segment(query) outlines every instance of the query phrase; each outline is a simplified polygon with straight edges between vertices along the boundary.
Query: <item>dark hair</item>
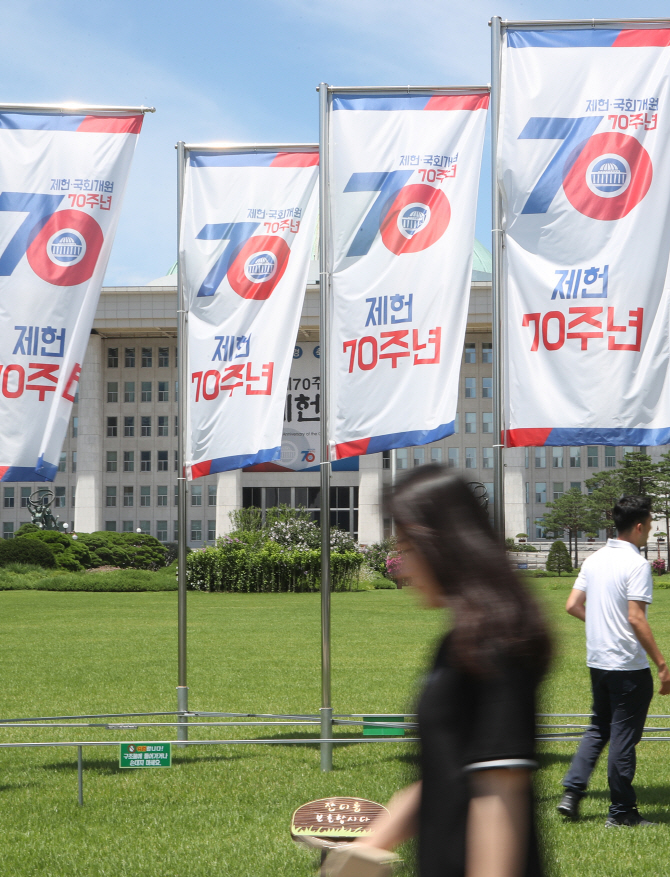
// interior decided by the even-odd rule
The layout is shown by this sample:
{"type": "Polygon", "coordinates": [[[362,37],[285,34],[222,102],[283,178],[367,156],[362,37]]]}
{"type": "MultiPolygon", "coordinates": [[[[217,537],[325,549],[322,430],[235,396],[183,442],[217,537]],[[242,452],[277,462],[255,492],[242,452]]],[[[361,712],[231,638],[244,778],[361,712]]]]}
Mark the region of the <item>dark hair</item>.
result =
{"type": "Polygon", "coordinates": [[[652,502],[650,497],[630,495],[621,498],[613,508],[612,513],[615,526],[618,532],[625,532],[631,529],[638,523],[645,523],[651,514],[652,508],[652,502]]]}
{"type": "Polygon", "coordinates": [[[547,626],[538,606],[510,566],[504,546],[494,534],[486,513],[464,480],[450,475],[442,465],[426,465],[411,471],[396,487],[386,501],[387,509],[395,519],[398,527],[424,558],[448,600],[453,615],[454,625],[450,641],[450,654],[455,663],[474,675],[494,671],[498,660],[507,655],[529,659],[540,675],[547,668],[551,649],[547,626]]]}

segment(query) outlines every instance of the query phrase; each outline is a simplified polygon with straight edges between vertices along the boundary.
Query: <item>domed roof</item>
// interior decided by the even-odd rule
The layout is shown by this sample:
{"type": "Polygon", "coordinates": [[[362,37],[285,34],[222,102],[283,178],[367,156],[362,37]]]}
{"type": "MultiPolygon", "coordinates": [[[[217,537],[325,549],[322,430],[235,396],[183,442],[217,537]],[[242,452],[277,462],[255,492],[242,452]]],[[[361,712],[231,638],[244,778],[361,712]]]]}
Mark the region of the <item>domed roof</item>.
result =
{"type": "Polygon", "coordinates": [[[472,281],[492,281],[492,256],[490,251],[475,238],[473,252],[472,277],[472,281]]]}

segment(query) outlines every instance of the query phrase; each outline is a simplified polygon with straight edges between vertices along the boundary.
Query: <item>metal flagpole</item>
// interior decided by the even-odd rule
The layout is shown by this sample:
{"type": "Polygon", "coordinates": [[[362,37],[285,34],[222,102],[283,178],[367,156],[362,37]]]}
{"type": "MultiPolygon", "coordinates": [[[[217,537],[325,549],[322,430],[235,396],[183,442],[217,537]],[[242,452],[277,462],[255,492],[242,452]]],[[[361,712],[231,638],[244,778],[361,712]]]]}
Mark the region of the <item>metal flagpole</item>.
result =
{"type": "Polygon", "coordinates": [[[501,17],[496,16],[491,19],[491,115],[492,233],[492,337],[493,359],[493,430],[496,441],[494,445],[494,528],[501,539],[505,539],[505,521],[503,435],[504,426],[503,407],[503,345],[502,322],[502,250],[503,246],[502,217],[502,207],[497,176],[498,133],[500,109],[501,17]]]}
{"type": "MultiPolygon", "coordinates": [[[[397,471],[397,449],[393,448],[390,452],[390,467],[391,485],[393,489],[396,483],[397,471]]],[[[396,533],[395,519],[392,516],[391,521],[391,535],[395,537],[396,533]]]]}
{"type": "Polygon", "coordinates": [[[178,512],[178,675],[177,698],[180,725],[177,730],[177,739],[182,742],[188,739],[187,713],[188,709],[187,665],[187,641],[186,538],[186,503],[187,487],[184,468],[186,439],[186,403],[188,383],[187,332],[187,309],[184,287],[184,276],[181,253],[181,224],[183,204],[186,151],[184,141],[177,143],[178,159],[178,230],[177,234],[178,252],[178,512]]]}
{"type": "Polygon", "coordinates": [[[329,431],[329,365],[328,358],[329,336],[330,263],[329,252],[329,89],[327,84],[322,82],[319,86],[319,120],[320,124],[319,151],[320,256],[320,382],[321,404],[320,483],[321,562],[321,722],[320,735],[323,741],[321,745],[321,771],[332,771],[332,742],[324,742],[332,739],[331,665],[330,644],[331,622],[330,526],[330,452],[328,439],[329,431]]]}

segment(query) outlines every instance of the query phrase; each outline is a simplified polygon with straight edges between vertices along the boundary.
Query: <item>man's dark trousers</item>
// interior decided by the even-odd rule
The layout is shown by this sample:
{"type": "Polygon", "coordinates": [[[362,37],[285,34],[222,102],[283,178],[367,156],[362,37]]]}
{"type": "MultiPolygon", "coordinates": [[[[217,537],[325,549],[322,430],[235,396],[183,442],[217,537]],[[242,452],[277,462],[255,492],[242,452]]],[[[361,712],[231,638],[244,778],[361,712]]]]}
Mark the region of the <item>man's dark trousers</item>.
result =
{"type": "Polygon", "coordinates": [[[636,766],[636,746],[641,738],[653,692],[653,681],[650,669],[623,671],[590,668],[593,697],[593,709],[592,722],[582,738],[579,748],[563,781],[563,785],[568,791],[584,794],[598,758],[605,745],[609,742],[608,767],[608,780],[611,798],[610,815],[619,817],[636,807],[636,796],[632,784],[636,766]]]}

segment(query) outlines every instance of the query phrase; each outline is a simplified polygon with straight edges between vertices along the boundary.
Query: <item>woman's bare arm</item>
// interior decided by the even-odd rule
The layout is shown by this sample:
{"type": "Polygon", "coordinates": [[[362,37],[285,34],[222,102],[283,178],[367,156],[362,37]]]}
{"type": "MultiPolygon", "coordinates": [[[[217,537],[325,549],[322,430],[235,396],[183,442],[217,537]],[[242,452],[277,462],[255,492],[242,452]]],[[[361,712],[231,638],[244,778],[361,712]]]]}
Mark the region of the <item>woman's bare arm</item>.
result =
{"type": "Polygon", "coordinates": [[[355,843],[387,850],[392,850],[405,841],[416,835],[418,828],[419,807],[421,795],[421,783],[417,782],[396,793],[387,805],[388,813],[376,818],[374,825],[374,831],[372,835],[355,843]]]}
{"type": "Polygon", "coordinates": [[[514,769],[495,769],[473,772],[471,776],[472,796],[469,807],[466,838],[466,877],[521,877],[525,867],[525,859],[531,814],[530,805],[530,771],[522,768],[514,769]]]}

